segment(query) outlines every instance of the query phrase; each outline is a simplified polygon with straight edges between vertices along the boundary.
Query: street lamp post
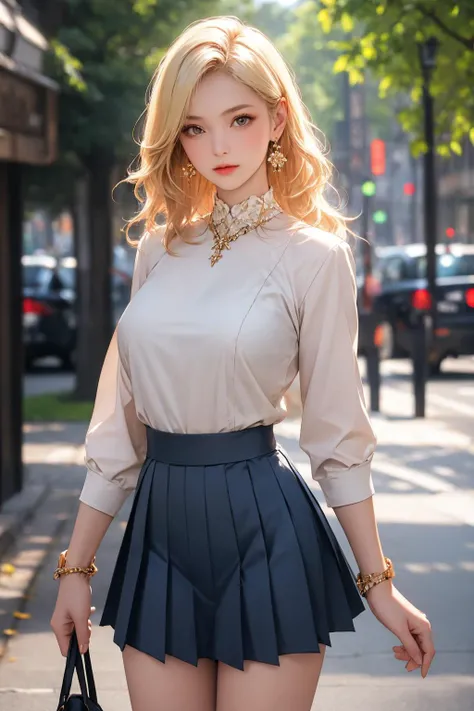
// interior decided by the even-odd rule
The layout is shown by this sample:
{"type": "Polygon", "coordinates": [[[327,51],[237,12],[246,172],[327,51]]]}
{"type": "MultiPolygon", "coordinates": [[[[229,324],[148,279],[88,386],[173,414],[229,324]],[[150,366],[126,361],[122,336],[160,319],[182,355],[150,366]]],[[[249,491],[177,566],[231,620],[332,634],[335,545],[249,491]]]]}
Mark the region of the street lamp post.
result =
{"type": "Polygon", "coordinates": [[[436,307],[435,291],[436,285],[436,255],[435,250],[437,238],[437,203],[436,188],[434,122],[433,100],[430,90],[431,75],[435,67],[436,55],[438,44],[436,37],[430,37],[423,43],[419,45],[419,52],[423,78],[424,131],[427,148],[424,158],[424,232],[426,248],[427,278],[428,291],[431,297],[431,315],[432,319],[431,330],[435,327],[436,307]]]}
{"type": "Polygon", "coordinates": [[[436,316],[436,271],[437,209],[435,159],[434,117],[433,100],[430,90],[431,77],[435,64],[438,41],[435,37],[429,37],[426,41],[418,45],[420,62],[423,79],[424,136],[427,148],[424,157],[424,238],[426,249],[426,265],[427,287],[430,297],[429,307],[427,311],[418,315],[418,321],[414,330],[413,357],[413,369],[415,404],[415,417],[425,417],[425,396],[429,354],[434,335],[436,316]]]}

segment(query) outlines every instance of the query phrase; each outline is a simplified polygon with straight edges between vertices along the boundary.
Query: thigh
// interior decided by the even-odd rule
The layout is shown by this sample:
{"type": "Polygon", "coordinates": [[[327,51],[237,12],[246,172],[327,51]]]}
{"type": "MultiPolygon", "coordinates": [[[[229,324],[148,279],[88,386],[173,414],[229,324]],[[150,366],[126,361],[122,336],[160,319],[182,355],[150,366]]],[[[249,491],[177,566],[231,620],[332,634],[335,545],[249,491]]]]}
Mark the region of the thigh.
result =
{"type": "Polygon", "coordinates": [[[218,663],[217,682],[217,698],[216,711],[287,711],[310,711],[317,686],[324,658],[325,645],[320,645],[321,653],[311,653],[283,655],[279,657],[280,666],[250,661],[244,661],[244,672],[222,663],[218,663]]]}
{"type": "Polygon", "coordinates": [[[174,657],[167,655],[164,663],[146,654],[126,645],[123,651],[123,659],[127,684],[131,701],[132,711],[198,711],[215,711],[216,683],[216,662],[209,659],[199,659],[197,667],[174,657]]]}

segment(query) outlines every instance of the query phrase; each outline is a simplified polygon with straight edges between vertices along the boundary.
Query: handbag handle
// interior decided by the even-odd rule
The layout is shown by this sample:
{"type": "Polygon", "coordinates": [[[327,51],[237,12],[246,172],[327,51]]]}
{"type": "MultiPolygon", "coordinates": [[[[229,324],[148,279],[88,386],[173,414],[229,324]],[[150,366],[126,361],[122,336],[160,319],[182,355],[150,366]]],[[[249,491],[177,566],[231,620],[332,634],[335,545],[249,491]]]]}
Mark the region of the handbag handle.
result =
{"type": "Polygon", "coordinates": [[[81,654],[80,653],[76,634],[74,629],[70,641],[63,679],[58,706],[58,711],[63,708],[69,696],[71,688],[74,671],[75,669],[77,673],[82,697],[86,706],[88,698],[97,705],[97,696],[89,650],[84,655],[86,672],[84,675],[84,668],[81,654]]]}

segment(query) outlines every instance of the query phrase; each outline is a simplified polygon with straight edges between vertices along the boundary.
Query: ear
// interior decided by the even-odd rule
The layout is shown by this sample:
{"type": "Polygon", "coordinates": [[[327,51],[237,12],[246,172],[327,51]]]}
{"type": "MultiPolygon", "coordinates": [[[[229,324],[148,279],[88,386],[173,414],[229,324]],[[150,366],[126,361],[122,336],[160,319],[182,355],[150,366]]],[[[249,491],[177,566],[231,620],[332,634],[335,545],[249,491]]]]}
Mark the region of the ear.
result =
{"type": "Polygon", "coordinates": [[[286,98],[282,97],[279,102],[274,112],[273,121],[272,140],[277,141],[279,140],[284,130],[286,124],[288,113],[288,107],[286,98]]]}

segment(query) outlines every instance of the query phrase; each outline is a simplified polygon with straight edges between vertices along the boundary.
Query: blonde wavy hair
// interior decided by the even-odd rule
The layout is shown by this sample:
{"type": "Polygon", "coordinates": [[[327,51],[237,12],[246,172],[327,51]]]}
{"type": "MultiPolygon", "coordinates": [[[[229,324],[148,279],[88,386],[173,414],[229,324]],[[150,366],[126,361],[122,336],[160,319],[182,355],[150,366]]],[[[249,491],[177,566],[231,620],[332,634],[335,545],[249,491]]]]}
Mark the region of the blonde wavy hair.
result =
{"type": "Polygon", "coordinates": [[[187,226],[208,215],[212,211],[216,187],[199,173],[188,183],[181,171],[188,161],[179,139],[194,91],[201,79],[210,72],[222,70],[251,89],[266,102],[271,114],[283,96],[289,105],[287,122],[279,143],[287,161],[282,172],[269,171],[268,178],[276,199],[284,212],[298,220],[344,237],[346,230],[346,218],[326,200],[324,193],[330,182],[332,166],[325,154],[323,144],[316,136],[317,130],[303,101],[293,73],[274,45],[263,33],[232,16],[217,16],[194,22],[185,29],[171,45],[159,64],[151,82],[139,155],[139,168],[128,171],[128,176],[122,181],[134,184],[134,193],[141,205],[140,210],[128,223],[125,231],[129,242],[136,245],[129,237],[129,230],[134,225],[145,222],[145,233],[156,229],[158,215],[163,215],[166,221],[163,243],[169,253],[171,240],[187,226]]]}

